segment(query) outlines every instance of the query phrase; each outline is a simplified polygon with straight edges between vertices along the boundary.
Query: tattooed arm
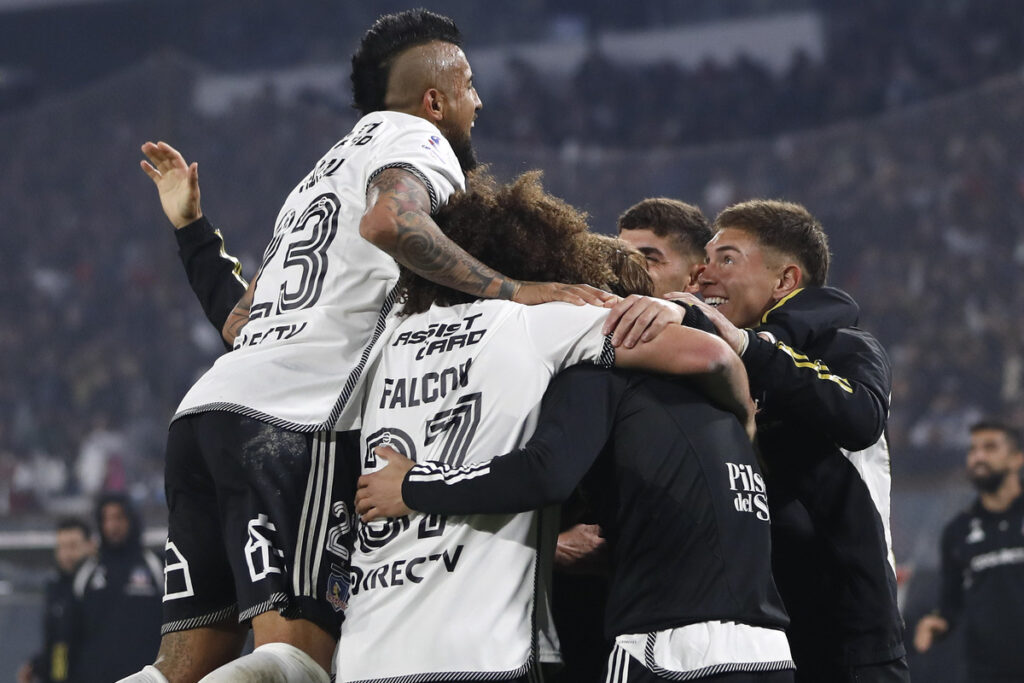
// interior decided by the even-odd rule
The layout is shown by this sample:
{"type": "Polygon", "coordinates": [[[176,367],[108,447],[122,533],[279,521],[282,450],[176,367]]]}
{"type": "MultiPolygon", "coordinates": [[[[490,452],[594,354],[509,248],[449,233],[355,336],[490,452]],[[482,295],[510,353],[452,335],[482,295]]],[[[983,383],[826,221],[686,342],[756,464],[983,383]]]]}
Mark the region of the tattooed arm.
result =
{"type": "Polygon", "coordinates": [[[509,278],[483,264],[445,236],[430,215],[430,199],[426,188],[420,179],[408,171],[398,168],[383,170],[370,185],[367,195],[367,210],[360,222],[360,235],[418,274],[436,283],[480,297],[507,299],[526,304],[562,301],[577,304],[591,303],[599,306],[611,295],[587,285],[524,282],[509,278]]]}
{"type": "Polygon", "coordinates": [[[233,344],[234,340],[238,334],[248,321],[255,289],[259,274],[257,274],[248,284],[247,288],[242,296],[228,315],[221,331],[222,337],[230,348],[233,344]]]}

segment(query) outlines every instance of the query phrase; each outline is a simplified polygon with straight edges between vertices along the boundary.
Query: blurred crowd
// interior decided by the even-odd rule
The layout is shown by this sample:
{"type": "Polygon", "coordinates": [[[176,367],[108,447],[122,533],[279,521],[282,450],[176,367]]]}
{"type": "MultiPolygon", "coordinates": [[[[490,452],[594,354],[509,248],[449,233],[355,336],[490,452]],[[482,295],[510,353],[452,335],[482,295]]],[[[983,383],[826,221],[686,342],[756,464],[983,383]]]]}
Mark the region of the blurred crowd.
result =
{"type": "Polygon", "coordinates": [[[643,147],[739,140],[801,130],[862,117],[924,101],[1018,68],[1024,55],[1024,25],[1018,9],[1009,4],[953,2],[870,2],[820,7],[826,36],[824,60],[815,60],[805,53],[797,53],[785,73],[777,74],[753,59],[741,57],[729,65],[707,60],[692,70],[671,62],[639,66],[617,64],[615,56],[595,48],[567,81],[552,81],[522,59],[510,62],[511,75],[488,104],[488,116],[482,117],[478,128],[489,137],[522,144],[553,145],[576,143],[620,147],[643,147]]]}
{"type": "MultiPolygon", "coordinates": [[[[980,80],[1019,67],[1022,22],[970,3],[933,3],[912,17],[886,2],[884,16],[831,14],[828,56],[824,65],[799,59],[780,81],[752,62],[705,66],[691,73],[669,64],[639,74],[615,64],[613,55],[593,55],[566,90],[549,89],[545,79],[522,64],[497,101],[487,101],[474,135],[482,158],[504,177],[531,167],[544,168],[549,189],[590,210],[595,229],[611,233],[617,213],[645,196],[668,195],[699,204],[709,217],[729,203],[758,195],[801,201],[824,222],[835,252],[832,283],[850,291],[862,303],[862,323],[887,345],[896,372],[890,435],[896,472],[911,477],[959,470],[969,424],[982,414],[1002,414],[1020,426],[1024,421],[1024,154],[1018,123],[1024,114],[1024,86],[1014,74],[980,80]],[[838,121],[846,122],[807,132],[780,133],[838,121]],[[742,138],[725,146],[685,143],[742,138]],[[854,64],[851,54],[876,58],[854,64]]],[[[191,296],[150,181],[137,169],[138,147],[146,139],[166,139],[199,163],[205,210],[252,273],[284,194],[355,120],[353,113],[307,101],[281,104],[272,92],[216,118],[197,113],[192,90],[203,69],[166,53],[103,82],[0,119],[0,195],[8,228],[0,232],[0,359],[0,513],[56,509],[104,490],[126,490],[142,503],[162,504],[162,453],[166,425],[180,396],[223,347],[191,296]]]]}

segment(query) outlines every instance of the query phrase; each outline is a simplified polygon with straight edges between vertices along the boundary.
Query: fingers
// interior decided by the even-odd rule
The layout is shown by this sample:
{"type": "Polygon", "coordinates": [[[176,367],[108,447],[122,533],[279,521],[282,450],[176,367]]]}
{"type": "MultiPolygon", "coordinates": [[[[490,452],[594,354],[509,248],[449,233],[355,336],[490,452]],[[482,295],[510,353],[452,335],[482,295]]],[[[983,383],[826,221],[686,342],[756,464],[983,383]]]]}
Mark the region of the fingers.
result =
{"type": "Polygon", "coordinates": [[[173,169],[187,169],[187,165],[182,155],[175,149],[166,143],[162,141],[155,143],[148,141],[141,146],[141,150],[146,157],[150,160],[154,167],[162,173],[166,173],[173,169]]]}
{"type": "Polygon", "coordinates": [[[635,294],[621,300],[610,310],[605,323],[602,329],[602,334],[607,335],[617,328],[621,319],[632,307],[636,302],[638,298],[635,294]]]}
{"type": "Polygon", "coordinates": [[[627,348],[631,348],[643,338],[647,340],[652,338],[668,324],[668,319],[657,321],[659,315],[662,311],[663,304],[657,300],[646,297],[631,295],[612,308],[606,321],[603,330],[605,334],[612,333],[612,344],[617,347],[623,345],[627,348]],[[652,323],[658,322],[651,328],[652,323]],[[649,335],[644,334],[649,331],[649,335]]]}
{"type": "Polygon", "coordinates": [[[611,301],[617,300],[619,297],[611,293],[589,285],[583,284],[572,286],[576,293],[585,303],[598,306],[602,306],[611,301]]]}
{"type": "Polygon", "coordinates": [[[140,161],[140,166],[144,173],[145,172],[148,177],[156,183],[161,179],[162,175],[151,165],[145,161],[140,161]]]}

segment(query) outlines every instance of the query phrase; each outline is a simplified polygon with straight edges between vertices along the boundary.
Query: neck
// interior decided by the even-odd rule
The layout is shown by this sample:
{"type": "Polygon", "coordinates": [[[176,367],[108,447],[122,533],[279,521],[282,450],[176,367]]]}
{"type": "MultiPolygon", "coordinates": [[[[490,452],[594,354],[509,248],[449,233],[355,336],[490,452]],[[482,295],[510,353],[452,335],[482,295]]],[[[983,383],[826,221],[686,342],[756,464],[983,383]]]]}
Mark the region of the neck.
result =
{"type": "Polygon", "coordinates": [[[988,511],[993,512],[1003,512],[1008,509],[1021,494],[1021,486],[1020,479],[1017,473],[1012,473],[1004,479],[1004,481],[996,491],[989,493],[984,492],[980,493],[979,497],[982,507],[988,511]]]}

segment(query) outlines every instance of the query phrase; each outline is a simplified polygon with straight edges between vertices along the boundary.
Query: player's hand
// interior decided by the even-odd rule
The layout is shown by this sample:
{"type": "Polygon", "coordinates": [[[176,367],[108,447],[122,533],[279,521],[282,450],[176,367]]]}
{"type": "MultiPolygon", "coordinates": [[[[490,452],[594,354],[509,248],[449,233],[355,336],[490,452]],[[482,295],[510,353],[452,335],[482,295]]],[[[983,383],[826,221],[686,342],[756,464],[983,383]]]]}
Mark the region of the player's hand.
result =
{"type": "Polygon", "coordinates": [[[921,618],[916,627],[914,638],[914,643],[915,647],[919,652],[924,653],[930,649],[937,637],[944,635],[949,629],[949,624],[947,620],[940,616],[934,614],[930,614],[921,618]]]}
{"type": "Polygon", "coordinates": [[[605,575],[610,567],[607,542],[601,535],[601,530],[598,525],[578,524],[559,534],[556,547],[554,561],[557,568],[568,573],[605,575]]]}
{"type": "Polygon", "coordinates": [[[613,333],[612,340],[613,346],[631,348],[641,341],[646,342],[654,338],[669,325],[680,325],[685,311],[680,306],[668,301],[634,294],[622,299],[611,309],[603,328],[603,335],[613,333]]]}
{"type": "Polygon", "coordinates": [[[715,308],[706,303],[693,294],[684,292],[671,292],[665,297],[674,301],[680,301],[688,305],[698,307],[714,325],[719,334],[733,349],[737,354],[742,349],[747,333],[734,325],[721,313],[715,308]]]}
{"type": "Polygon", "coordinates": [[[380,446],[374,449],[376,455],[388,464],[377,472],[359,477],[356,498],[356,510],[364,523],[384,517],[398,517],[413,512],[405,504],[402,498],[402,486],[405,476],[415,463],[396,451],[387,446],[380,446]]]}
{"type": "Polygon", "coordinates": [[[147,142],[140,148],[150,162],[140,161],[141,168],[153,181],[157,188],[163,210],[177,230],[202,217],[200,205],[200,191],[198,181],[198,166],[196,162],[189,165],[178,151],[163,141],[157,143],[147,142]]]}
{"type": "Polygon", "coordinates": [[[520,282],[512,298],[514,302],[527,305],[533,305],[551,302],[565,302],[577,305],[591,304],[601,307],[607,300],[618,298],[613,294],[586,284],[575,285],[562,283],[520,282]]]}

